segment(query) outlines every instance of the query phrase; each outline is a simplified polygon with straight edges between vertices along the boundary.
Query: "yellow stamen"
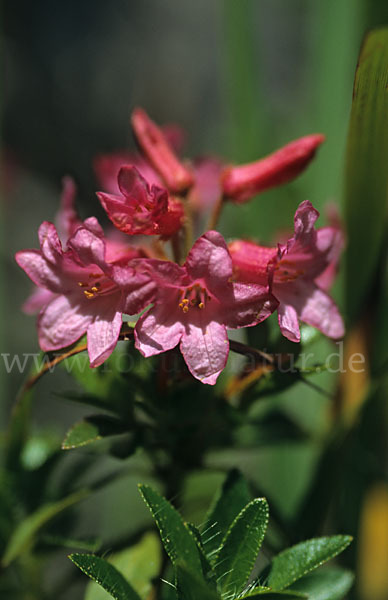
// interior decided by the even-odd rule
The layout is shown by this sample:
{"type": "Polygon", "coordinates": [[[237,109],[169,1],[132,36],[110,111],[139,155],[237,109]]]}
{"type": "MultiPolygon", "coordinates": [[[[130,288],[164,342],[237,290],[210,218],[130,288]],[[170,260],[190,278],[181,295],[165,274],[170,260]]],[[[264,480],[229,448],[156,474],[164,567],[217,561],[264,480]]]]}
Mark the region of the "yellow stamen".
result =
{"type": "Polygon", "coordinates": [[[89,299],[90,299],[94,297],[94,293],[90,292],[86,290],[84,290],[84,294],[88,300],[89,299]]]}

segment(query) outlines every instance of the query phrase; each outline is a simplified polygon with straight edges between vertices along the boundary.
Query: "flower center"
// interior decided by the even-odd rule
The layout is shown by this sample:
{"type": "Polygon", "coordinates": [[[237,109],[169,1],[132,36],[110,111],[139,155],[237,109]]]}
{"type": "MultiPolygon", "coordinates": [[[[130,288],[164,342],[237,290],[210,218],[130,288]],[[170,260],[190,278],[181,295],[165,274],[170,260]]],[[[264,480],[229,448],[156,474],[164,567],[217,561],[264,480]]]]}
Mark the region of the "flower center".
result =
{"type": "Polygon", "coordinates": [[[91,273],[87,275],[89,281],[78,281],[78,286],[81,288],[86,299],[90,300],[97,297],[108,294],[114,291],[116,285],[108,278],[102,273],[91,273]]]}
{"type": "Polygon", "coordinates": [[[275,271],[274,278],[276,282],[281,283],[285,283],[293,281],[300,277],[304,275],[304,270],[296,268],[296,264],[292,261],[287,259],[281,259],[275,267],[275,271]]]}
{"type": "Polygon", "coordinates": [[[204,309],[206,302],[211,300],[211,298],[207,291],[204,287],[197,283],[181,291],[183,297],[179,305],[183,312],[187,313],[191,307],[195,308],[204,309]]]}

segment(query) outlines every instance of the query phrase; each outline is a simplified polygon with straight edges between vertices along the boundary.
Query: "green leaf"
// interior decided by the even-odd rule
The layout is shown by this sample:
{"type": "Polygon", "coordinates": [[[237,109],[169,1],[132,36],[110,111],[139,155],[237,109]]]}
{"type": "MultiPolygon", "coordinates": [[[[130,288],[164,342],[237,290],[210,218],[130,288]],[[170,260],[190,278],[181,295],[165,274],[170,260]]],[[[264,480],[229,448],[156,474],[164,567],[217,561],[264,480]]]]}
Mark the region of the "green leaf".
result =
{"type": "Polygon", "coordinates": [[[151,512],[159,529],[162,541],[166,551],[172,562],[175,563],[179,560],[183,561],[192,572],[202,574],[202,568],[198,548],[194,536],[184,523],[176,509],[162,496],[158,492],[148,485],[140,484],[139,490],[144,500],[151,512]]]}
{"type": "Polygon", "coordinates": [[[186,565],[178,561],[175,566],[176,583],[179,600],[220,600],[220,596],[200,578],[187,569],[186,565]]]}
{"type": "Polygon", "coordinates": [[[357,317],[370,289],[371,283],[375,274],[385,228],[385,223],[388,177],[387,161],[388,151],[388,28],[373,30],[366,38],[361,50],[354,81],[353,99],[347,145],[345,195],[346,224],[348,241],[346,268],[346,281],[347,311],[352,322],[357,317]]]}
{"type": "Polygon", "coordinates": [[[265,498],[256,498],[241,511],[232,524],[222,543],[220,551],[217,555],[215,564],[218,586],[223,594],[240,593],[247,581],[254,565],[267,528],[269,513],[268,505],[265,498]]]}
{"type": "Polygon", "coordinates": [[[247,483],[243,476],[237,469],[233,469],[229,473],[222,487],[214,499],[207,515],[202,533],[202,540],[206,553],[209,558],[217,551],[231,524],[239,513],[249,502],[251,498],[247,483]]]}
{"type": "Polygon", "coordinates": [[[287,587],[311,571],[334,557],[341,552],[351,543],[353,537],[344,535],[336,535],[336,536],[316,538],[298,544],[282,552],[273,559],[267,583],[267,585],[275,590],[281,590],[287,587]]]}
{"type": "Polygon", "coordinates": [[[24,520],[15,529],[12,536],[9,541],[3,556],[2,561],[3,566],[7,566],[16,558],[31,547],[39,530],[48,522],[64,510],[73,505],[86,498],[91,493],[87,490],[82,490],[56,502],[43,505],[34,513],[29,516],[24,520]]]}
{"type": "MultiPolygon", "coordinates": [[[[111,555],[107,560],[112,565],[121,573],[143,600],[145,600],[150,596],[152,589],[152,580],[157,577],[160,571],[162,561],[160,540],[155,532],[147,532],[140,540],[137,544],[118,553],[111,555]]],[[[94,582],[90,582],[86,590],[85,600],[106,600],[108,596],[107,592],[94,582]]]]}
{"type": "Polygon", "coordinates": [[[309,600],[342,600],[350,589],[355,578],[351,572],[339,567],[331,567],[308,575],[300,580],[295,585],[296,590],[307,593],[309,600]]]}
{"type": "Polygon", "coordinates": [[[117,569],[105,560],[97,556],[88,554],[71,554],[69,557],[72,561],[80,570],[106,590],[115,600],[140,600],[140,597],[117,569]]]}
{"type": "Polygon", "coordinates": [[[92,415],[75,424],[67,433],[62,445],[62,449],[67,450],[87,445],[95,441],[100,440],[106,437],[117,435],[124,433],[127,429],[126,425],[121,420],[105,415],[92,415]]]}
{"type": "Polygon", "coordinates": [[[201,535],[198,529],[194,525],[190,523],[186,523],[187,528],[191,531],[196,541],[199,553],[201,563],[202,567],[202,572],[206,581],[215,589],[217,588],[216,579],[216,575],[208,558],[205,553],[201,535]]]}

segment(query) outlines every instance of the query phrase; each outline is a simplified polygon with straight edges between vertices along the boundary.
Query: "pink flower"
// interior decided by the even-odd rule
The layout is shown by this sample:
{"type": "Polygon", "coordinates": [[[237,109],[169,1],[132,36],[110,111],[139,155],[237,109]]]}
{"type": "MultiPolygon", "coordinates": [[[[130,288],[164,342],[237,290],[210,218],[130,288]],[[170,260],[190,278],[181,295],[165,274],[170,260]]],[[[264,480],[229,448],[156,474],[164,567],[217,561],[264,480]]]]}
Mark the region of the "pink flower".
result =
{"type": "MultiPolygon", "coordinates": [[[[77,214],[74,203],[77,189],[74,181],[69,175],[62,178],[62,192],[60,200],[60,206],[55,219],[55,222],[59,237],[62,243],[63,247],[66,247],[67,241],[75,231],[82,223],[77,214]]],[[[30,315],[38,313],[54,296],[53,292],[47,289],[35,287],[30,295],[22,306],[23,312],[30,315]]]]}
{"type": "Polygon", "coordinates": [[[106,360],[113,350],[117,342],[122,322],[122,313],[136,314],[152,302],[155,286],[149,275],[142,268],[142,260],[130,261],[137,256],[139,251],[129,248],[125,257],[122,253],[114,262],[107,262],[106,245],[102,230],[96,219],[92,217],[84,222],[83,226],[79,227],[68,241],[67,248],[64,252],[55,227],[52,223],[43,222],[39,230],[40,250],[27,250],[18,252],[15,257],[18,264],[38,287],[52,294],[51,300],[41,311],[38,318],[39,343],[43,351],[51,351],[66,347],[75,342],[86,332],[89,357],[91,366],[96,367],[106,360]]]}
{"type": "Polygon", "coordinates": [[[290,143],[263,159],[244,165],[227,167],[222,174],[222,185],[224,196],[238,203],[245,202],[257,194],[273,187],[283,184],[296,178],[307,166],[314,156],[318,147],[325,139],[324,135],[316,134],[300,138],[290,143]]]}
{"type": "Polygon", "coordinates": [[[143,109],[138,108],[133,111],[131,118],[132,127],[137,141],[147,159],[166,184],[167,188],[173,193],[180,194],[184,193],[193,185],[194,181],[191,171],[184,165],[180,162],[162,129],[151,120],[143,109]]]}
{"type": "Polygon", "coordinates": [[[100,155],[95,158],[93,164],[98,183],[103,191],[110,194],[121,194],[118,180],[118,176],[121,168],[131,166],[135,167],[150,186],[155,185],[161,187],[163,184],[161,179],[153,168],[140,154],[128,152],[117,152],[110,154],[100,155]]]}
{"type": "Polygon", "coordinates": [[[251,242],[240,241],[232,242],[229,247],[233,262],[235,277],[238,281],[258,283],[262,285],[270,284],[271,293],[279,300],[278,315],[279,324],[282,334],[290,340],[296,342],[300,341],[299,319],[304,322],[317,328],[330,338],[337,339],[344,335],[344,326],[342,318],[334,302],[319,284],[319,278],[333,263],[337,263],[343,244],[343,235],[337,227],[325,227],[317,230],[313,227],[320,213],[307,201],[303,201],[297,209],[294,220],[294,236],[290,238],[286,244],[279,244],[277,249],[259,246],[251,242]]]}
{"type": "Polygon", "coordinates": [[[116,195],[98,192],[97,196],[111,221],[119,230],[127,234],[160,235],[167,238],[180,229],[184,215],[183,206],[179,200],[169,196],[166,190],[155,185],[150,186],[134,166],[125,166],[119,170],[118,181],[120,195],[116,195]]]}
{"type": "Polygon", "coordinates": [[[197,240],[190,252],[183,267],[167,261],[150,260],[148,263],[152,269],[157,288],[154,306],[139,319],[135,329],[135,344],[142,354],[147,357],[172,349],[178,344],[188,367],[193,376],[205,383],[213,385],[226,364],[229,351],[229,343],[226,330],[255,325],[269,316],[277,306],[277,301],[268,293],[268,289],[260,285],[239,283],[231,283],[232,271],[232,261],[223,238],[217,231],[209,231],[197,240]]]}

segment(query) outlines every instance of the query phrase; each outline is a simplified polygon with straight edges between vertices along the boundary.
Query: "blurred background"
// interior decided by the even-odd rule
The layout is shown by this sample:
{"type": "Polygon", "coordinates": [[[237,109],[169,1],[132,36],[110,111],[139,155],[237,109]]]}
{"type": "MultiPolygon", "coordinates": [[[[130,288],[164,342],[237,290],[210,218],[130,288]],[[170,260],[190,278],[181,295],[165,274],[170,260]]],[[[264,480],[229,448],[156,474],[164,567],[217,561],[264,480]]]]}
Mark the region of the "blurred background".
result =
{"type": "MultiPolygon", "coordinates": [[[[307,197],[321,212],[321,225],[327,222],[326,207],[334,202],[341,212],[345,145],[357,57],[364,35],[370,28],[388,23],[388,6],[385,0],[201,0],[189,3],[178,0],[118,0],[109,3],[101,1],[3,0],[1,42],[4,69],[1,106],[2,153],[1,238],[1,352],[11,356],[37,352],[35,320],[21,313],[20,307],[30,291],[29,281],[12,259],[16,250],[37,246],[37,228],[43,220],[53,220],[58,206],[63,175],[72,175],[78,186],[77,206],[82,217],[95,215],[105,222],[94,193],[98,189],[91,164],[96,154],[134,147],[129,125],[129,114],[135,106],[143,106],[157,123],[178,123],[186,132],[185,156],[213,155],[237,163],[259,158],[297,137],[312,133],[324,133],[328,139],[307,172],[290,185],[265,193],[245,206],[227,206],[220,225],[225,237],[244,235],[269,243],[279,231],[290,227],[296,206],[307,197]]],[[[272,400],[307,431],[312,440],[271,445],[241,459],[232,454],[213,458],[213,468],[224,462],[257,471],[257,479],[284,516],[298,510],[317,466],[331,402],[314,389],[296,386],[285,396],[280,394],[272,400]]],[[[83,411],[56,398],[53,391],[71,386],[67,373],[58,372],[39,383],[33,413],[34,427],[61,436],[83,411]]],[[[84,510],[86,527],[102,536],[123,526],[118,517],[130,504],[138,521],[145,517],[134,487],[138,478],[135,474],[113,491],[104,492],[98,502],[84,510]]],[[[364,467],[369,474],[368,461],[377,458],[366,442],[361,441],[361,452],[367,447],[367,457],[355,496],[345,495],[335,523],[342,533],[358,533],[365,488],[364,467]],[[358,504],[350,517],[347,511],[352,503],[358,504]]],[[[2,422],[7,424],[11,405],[24,376],[14,369],[8,374],[1,360],[2,422]]],[[[388,584],[384,581],[371,600],[388,599],[388,584]]],[[[375,501],[386,519],[385,485],[375,501]]],[[[321,340],[317,353],[324,357],[334,348],[321,340]]],[[[356,545],[348,562],[354,567],[360,559],[356,545]]],[[[336,298],[346,312],[340,284],[336,290],[336,298]]],[[[319,380],[320,385],[335,388],[330,377],[319,380]]],[[[110,471],[112,459],[104,458],[101,468],[110,471]]],[[[388,551],[383,542],[383,564],[388,565],[388,551]]],[[[371,421],[372,431],[382,414],[378,411],[371,421]]],[[[367,597],[360,582],[359,597],[367,597]]]]}

